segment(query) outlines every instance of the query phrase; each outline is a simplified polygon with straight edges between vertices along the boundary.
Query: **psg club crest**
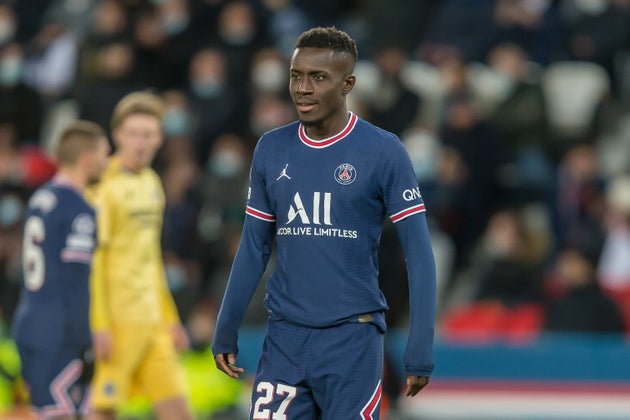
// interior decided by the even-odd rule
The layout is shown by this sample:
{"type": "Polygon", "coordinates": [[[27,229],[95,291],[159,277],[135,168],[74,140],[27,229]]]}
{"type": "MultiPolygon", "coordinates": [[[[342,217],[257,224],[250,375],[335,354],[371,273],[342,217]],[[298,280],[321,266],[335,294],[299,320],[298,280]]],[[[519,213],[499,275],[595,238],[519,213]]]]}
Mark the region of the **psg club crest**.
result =
{"type": "Polygon", "coordinates": [[[356,169],[351,164],[347,163],[343,163],[337,167],[334,173],[334,177],[337,182],[343,185],[348,185],[355,181],[356,177],[356,169]]]}

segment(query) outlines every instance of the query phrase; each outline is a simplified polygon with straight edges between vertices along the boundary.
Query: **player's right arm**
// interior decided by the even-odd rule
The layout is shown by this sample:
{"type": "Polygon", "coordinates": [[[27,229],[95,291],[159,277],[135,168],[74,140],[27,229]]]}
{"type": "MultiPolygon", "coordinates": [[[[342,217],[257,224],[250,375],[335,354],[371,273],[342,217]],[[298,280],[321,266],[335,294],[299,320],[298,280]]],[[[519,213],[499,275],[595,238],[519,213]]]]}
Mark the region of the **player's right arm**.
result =
{"type": "Polygon", "coordinates": [[[257,146],[254,156],[250,176],[250,187],[248,195],[246,214],[241,239],[234,261],[217,320],[212,348],[216,363],[218,368],[231,377],[237,378],[242,369],[234,365],[238,351],[238,330],[250,301],[264,272],[271,254],[273,241],[275,233],[275,218],[269,204],[266,193],[264,176],[258,169],[261,152],[257,146]]]}
{"type": "Polygon", "coordinates": [[[218,368],[230,376],[237,378],[242,369],[234,367],[235,360],[238,349],[238,329],[259,281],[263,274],[271,254],[273,235],[275,224],[259,220],[253,217],[247,216],[245,220],[241,240],[232,268],[219,313],[212,348],[218,368]]]}

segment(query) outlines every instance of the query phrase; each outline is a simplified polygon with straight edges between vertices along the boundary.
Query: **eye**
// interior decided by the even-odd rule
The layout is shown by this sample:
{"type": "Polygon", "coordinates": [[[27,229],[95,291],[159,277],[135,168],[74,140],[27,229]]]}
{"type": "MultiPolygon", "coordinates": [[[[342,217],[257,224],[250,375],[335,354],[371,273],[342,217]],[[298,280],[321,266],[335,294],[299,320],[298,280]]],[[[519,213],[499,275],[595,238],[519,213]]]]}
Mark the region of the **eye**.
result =
{"type": "Polygon", "coordinates": [[[321,81],[325,79],[325,75],[321,74],[315,74],[313,77],[313,79],[317,81],[321,81]]]}

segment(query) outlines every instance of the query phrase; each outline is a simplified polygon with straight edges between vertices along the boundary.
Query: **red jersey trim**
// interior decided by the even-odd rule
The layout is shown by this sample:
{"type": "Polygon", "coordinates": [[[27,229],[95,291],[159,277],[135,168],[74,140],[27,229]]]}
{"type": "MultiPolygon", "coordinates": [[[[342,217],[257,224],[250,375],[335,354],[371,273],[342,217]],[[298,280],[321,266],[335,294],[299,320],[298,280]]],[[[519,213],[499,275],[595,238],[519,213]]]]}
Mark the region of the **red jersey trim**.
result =
{"type": "Polygon", "coordinates": [[[266,213],[253,208],[247,205],[246,210],[246,214],[267,222],[275,222],[275,216],[271,214],[266,213]]]}
{"type": "Polygon", "coordinates": [[[390,216],[390,220],[395,223],[401,220],[414,214],[415,214],[426,211],[425,205],[424,204],[420,204],[406,209],[394,214],[390,216]]]}
{"type": "Polygon", "coordinates": [[[337,134],[331,137],[325,139],[319,140],[315,140],[308,137],[306,133],[304,125],[300,123],[298,131],[299,133],[299,137],[304,144],[310,147],[315,148],[323,148],[331,145],[341,140],[347,136],[353,129],[358,121],[358,117],[353,113],[349,111],[350,117],[347,124],[343,130],[337,134]]]}

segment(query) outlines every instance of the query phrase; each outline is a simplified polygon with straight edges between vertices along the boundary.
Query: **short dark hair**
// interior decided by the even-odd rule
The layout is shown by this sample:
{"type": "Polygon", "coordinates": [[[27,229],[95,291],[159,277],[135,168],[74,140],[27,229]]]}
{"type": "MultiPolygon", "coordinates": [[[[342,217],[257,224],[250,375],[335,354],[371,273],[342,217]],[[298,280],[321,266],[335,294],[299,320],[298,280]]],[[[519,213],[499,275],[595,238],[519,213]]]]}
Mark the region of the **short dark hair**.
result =
{"type": "Polygon", "coordinates": [[[347,33],[332,26],[328,27],[315,27],[304,32],[298,37],[295,48],[320,48],[329,49],[338,52],[349,54],[355,62],[358,60],[358,50],[355,42],[347,33]]]}
{"type": "Polygon", "coordinates": [[[94,150],[98,142],[102,138],[106,138],[106,134],[103,128],[99,125],[89,121],[81,120],[77,120],[65,128],[59,136],[56,151],[56,156],[60,165],[69,166],[75,165],[80,156],[87,151],[94,150]]]}

